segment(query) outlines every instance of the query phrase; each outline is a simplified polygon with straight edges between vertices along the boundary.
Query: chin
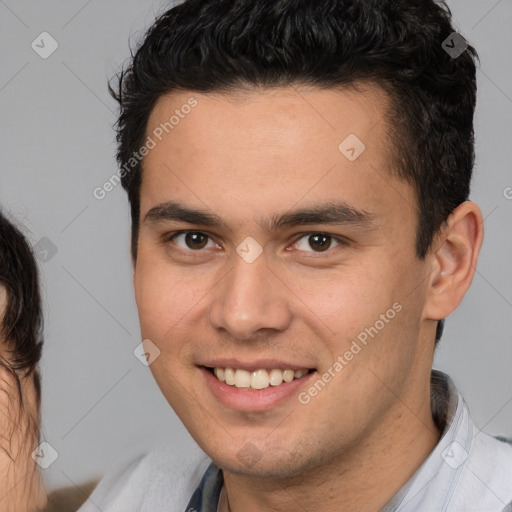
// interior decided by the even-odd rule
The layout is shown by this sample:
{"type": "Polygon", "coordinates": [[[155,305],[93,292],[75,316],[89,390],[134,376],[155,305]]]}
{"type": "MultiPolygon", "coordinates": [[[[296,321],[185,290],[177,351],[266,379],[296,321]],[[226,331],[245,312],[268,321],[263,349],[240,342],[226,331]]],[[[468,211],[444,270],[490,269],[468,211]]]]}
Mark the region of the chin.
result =
{"type": "Polygon", "coordinates": [[[250,442],[247,442],[242,449],[237,452],[228,454],[224,453],[214,454],[210,455],[213,462],[225,472],[251,477],[271,479],[284,479],[297,477],[310,471],[312,462],[311,458],[305,458],[303,452],[299,457],[295,454],[289,452],[283,447],[278,447],[266,448],[262,451],[250,442]]]}

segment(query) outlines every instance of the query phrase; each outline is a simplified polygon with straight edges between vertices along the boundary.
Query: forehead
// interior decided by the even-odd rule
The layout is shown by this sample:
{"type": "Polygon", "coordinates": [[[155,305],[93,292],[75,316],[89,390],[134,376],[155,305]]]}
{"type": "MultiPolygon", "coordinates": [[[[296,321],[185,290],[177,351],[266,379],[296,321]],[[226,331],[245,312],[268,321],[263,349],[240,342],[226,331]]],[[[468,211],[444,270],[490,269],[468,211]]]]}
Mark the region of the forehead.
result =
{"type": "MultiPolygon", "coordinates": [[[[375,143],[379,136],[385,136],[386,132],[383,120],[388,108],[389,98],[383,90],[373,84],[354,84],[345,88],[321,89],[315,87],[293,86],[274,88],[235,90],[223,93],[200,93],[188,91],[177,91],[160,97],[152,111],[147,124],[147,135],[151,136],[160,129],[161,135],[192,135],[198,146],[208,140],[220,149],[225,146],[226,139],[238,138],[240,145],[245,142],[244,150],[260,151],[265,144],[274,145],[277,150],[283,150],[285,143],[301,147],[309,141],[308,150],[319,141],[337,148],[340,138],[352,133],[369,142],[375,143]],[[196,106],[190,108],[192,101],[196,106]]],[[[157,140],[162,138],[156,133],[157,140]]]]}
{"type": "MultiPolygon", "coordinates": [[[[154,107],[147,124],[146,137],[153,139],[154,146],[144,159],[141,198],[141,214],[155,204],[179,195],[197,206],[228,209],[226,193],[232,198],[233,210],[254,211],[260,209],[285,209],[298,201],[334,200],[337,196],[368,211],[377,203],[384,209],[383,194],[397,196],[397,189],[403,188],[398,197],[410,196],[409,185],[398,182],[390,189],[390,168],[394,151],[389,138],[385,118],[389,103],[386,93],[375,85],[359,85],[342,89],[325,89],[290,86],[276,89],[240,90],[222,94],[181,91],[162,96],[154,107]]],[[[397,203],[395,196],[387,207],[397,203]]]]}

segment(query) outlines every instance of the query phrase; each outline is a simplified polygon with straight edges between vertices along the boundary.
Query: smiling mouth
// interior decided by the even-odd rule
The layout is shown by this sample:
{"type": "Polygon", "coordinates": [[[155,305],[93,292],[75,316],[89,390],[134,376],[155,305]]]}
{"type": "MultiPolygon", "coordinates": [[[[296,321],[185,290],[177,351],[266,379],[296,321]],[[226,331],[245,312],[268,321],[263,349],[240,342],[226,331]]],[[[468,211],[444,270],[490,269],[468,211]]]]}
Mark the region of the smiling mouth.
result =
{"type": "Polygon", "coordinates": [[[243,369],[213,367],[204,367],[220,381],[230,386],[242,389],[260,390],[265,389],[271,386],[276,387],[289,382],[300,379],[307,375],[316,371],[315,369],[303,369],[299,370],[287,369],[283,370],[279,369],[260,369],[250,372],[243,369]]]}

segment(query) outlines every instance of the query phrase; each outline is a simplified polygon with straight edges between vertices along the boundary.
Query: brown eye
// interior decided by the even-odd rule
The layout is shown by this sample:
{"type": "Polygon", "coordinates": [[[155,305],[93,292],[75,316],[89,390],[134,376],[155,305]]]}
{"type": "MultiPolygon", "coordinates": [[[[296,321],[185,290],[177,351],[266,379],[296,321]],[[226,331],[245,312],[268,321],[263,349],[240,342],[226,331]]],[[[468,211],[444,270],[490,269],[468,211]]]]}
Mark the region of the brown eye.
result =
{"type": "Polygon", "coordinates": [[[187,246],[193,249],[202,249],[206,245],[206,241],[207,237],[201,233],[190,232],[185,235],[185,242],[187,246]]]}
{"type": "Polygon", "coordinates": [[[177,233],[170,238],[177,246],[183,249],[200,250],[206,247],[208,243],[210,237],[202,232],[188,231],[177,233]],[[184,245],[178,242],[183,239],[184,241],[184,245]]]}
{"type": "Polygon", "coordinates": [[[308,239],[310,246],[321,251],[325,251],[330,247],[331,243],[331,237],[321,234],[316,234],[314,235],[310,235],[308,239]]]}
{"type": "Polygon", "coordinates": [[[298,240],[295,244],[299,250],[302,250],[308,252],[315,252],[319,253],[328,251],[332,246],[333,241],[338,245],[343,245],[342,241],[330,235],[322,233],[311,233],[305,235],[298,240]]]}

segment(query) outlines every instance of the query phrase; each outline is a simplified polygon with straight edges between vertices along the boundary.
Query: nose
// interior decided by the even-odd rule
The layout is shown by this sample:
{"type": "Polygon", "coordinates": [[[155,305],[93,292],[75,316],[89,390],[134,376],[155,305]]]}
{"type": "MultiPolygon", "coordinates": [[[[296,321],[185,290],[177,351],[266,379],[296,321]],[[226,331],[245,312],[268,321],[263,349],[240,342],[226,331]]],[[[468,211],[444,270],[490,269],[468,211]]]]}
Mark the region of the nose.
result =
{"type": "Polygon", "coordinates": [[[283,331],[288,327],[291,321],[291,299],[286,295],[287,288],[276,275],[267,265],[264,253],[250,264],[237,255],[232,268],[214,290],[212,302],[209,311],[210,326],[218,330],[223,330],[235,339],[246,340],[255,339],[268,330],[283,331]]]}

